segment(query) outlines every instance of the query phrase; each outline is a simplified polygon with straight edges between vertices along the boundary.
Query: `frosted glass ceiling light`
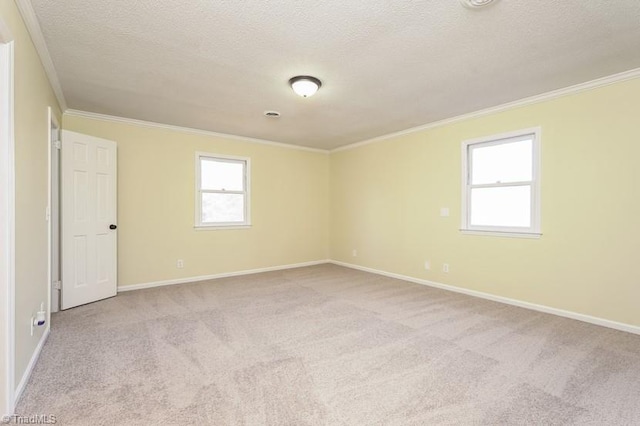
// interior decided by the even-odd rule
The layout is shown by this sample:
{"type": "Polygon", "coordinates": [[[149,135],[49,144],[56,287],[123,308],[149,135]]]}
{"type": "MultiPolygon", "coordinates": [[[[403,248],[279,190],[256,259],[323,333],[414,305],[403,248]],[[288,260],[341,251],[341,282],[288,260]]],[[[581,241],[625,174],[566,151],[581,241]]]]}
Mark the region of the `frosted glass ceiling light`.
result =
{"type": "Polygon", "coordinates": [[[463,6],[467,7],[468,8],[479,8],[485,6],[487,6],[495,1],[496,0],[460,0],[463,6]]]}
{"type": "Polygon", "coordinates": [[[295,76],[289,80],[289,84],[290,84],[294,92],[300,96],[305,97],[309,97],[315,94],[322,84],[320,80],[314,77],[308,76],[295,76]]]}

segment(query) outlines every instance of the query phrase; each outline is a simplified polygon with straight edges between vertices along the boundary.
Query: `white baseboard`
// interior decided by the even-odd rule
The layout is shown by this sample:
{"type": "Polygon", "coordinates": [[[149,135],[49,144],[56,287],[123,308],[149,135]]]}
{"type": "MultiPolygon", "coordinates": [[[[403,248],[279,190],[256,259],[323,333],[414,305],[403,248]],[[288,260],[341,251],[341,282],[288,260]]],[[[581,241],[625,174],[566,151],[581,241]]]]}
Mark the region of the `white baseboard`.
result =
{"type": "Polygon", "coordinates": [[[122,292],[171,285],[201,281],[273,271],[289,269],[328,263],[346,267],[419,284],[467,295],[493,301],[559,316],[640,335],[640,326],[632,325],[551,307],[495,295],[436,282],[362,266],[334,260],[327,259],[295,264],[283,265],[202,276],[189,277],[123,286],[118,288],[118,292],[122,292]]]}
{"type": "Polygon", "coordinates": [[[12,413],[15,412],[15,408],[20,399],[23,392],[27,384],[40,355],[46,341],[50,333],[50,326],[47,326],[36,348],[33,353],[28,365],[15,391],[13,404],[10,408],[12,413]]]}
{"type": "Polygon", "coordinates": [[[384,271],[339,261],[334,260],[330,260],[329,263],[393,278],[441,289],[485,299],[532,310],[546,313],[568,318],[593,324],[627,332],[640,335],[640,326],[622,323],[605,319],[537,304],[527,302],[482,292],[449,285],[399,274],[384,271]]]}
{"type": "Polygon", "coordinates": [[[182,278],[129,285],[118,287],[118,292],[122,292],[150,288],[178,284],[189,283],[208,280],[237,276],[253,274],[265,272],[281,270],[297,268],[322,264],[330,263],[330,260],[326,259],[322,260],[319,260],[294,264],[273,266],[255,269],[231,272],[200,276],[182,278]]]}

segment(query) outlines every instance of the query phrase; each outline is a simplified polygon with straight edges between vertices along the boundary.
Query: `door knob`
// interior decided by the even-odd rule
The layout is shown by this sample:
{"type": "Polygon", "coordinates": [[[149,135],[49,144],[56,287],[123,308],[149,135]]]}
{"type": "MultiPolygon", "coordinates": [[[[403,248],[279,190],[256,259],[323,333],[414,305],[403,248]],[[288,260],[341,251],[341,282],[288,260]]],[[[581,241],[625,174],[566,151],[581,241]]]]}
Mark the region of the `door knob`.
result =
{"type": "Polygon", "coordinates": [[[115,224],[111,224],[109,227],[109,229],[113,230],[117,229],[117,226],[115,224]]]}

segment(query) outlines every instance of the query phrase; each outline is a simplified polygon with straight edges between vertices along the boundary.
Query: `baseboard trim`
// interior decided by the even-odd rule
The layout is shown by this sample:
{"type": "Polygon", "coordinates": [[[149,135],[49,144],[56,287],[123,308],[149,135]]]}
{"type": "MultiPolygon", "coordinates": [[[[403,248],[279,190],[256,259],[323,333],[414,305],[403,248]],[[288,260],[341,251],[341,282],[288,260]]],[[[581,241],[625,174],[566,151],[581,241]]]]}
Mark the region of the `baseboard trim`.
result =
{"type": "Polygon", "coordinates": [[[41,353],[42,349],[48,338],[50,333],[50,328],[51,327],[47,326],[38,344],[16,389],[14,393],[14,398],[13,403],[11,408],[10,406],[12,412],[15,412],[15,409],[30,378],[34,368],[38,360],[41,353]]]}
{"type": "Polygon", "coordinates": [[[537,304],[478,291],[395,273],[330,259],[314,261],[231,272],[199,276],[137,284],[119,287],[117,292],[123,292],[149,288],[181,284],[230,277],[311,266],[328,263],[392,278],[467,295],[510,305],[567,318],[622,331],[640,335],[640,327],[588,315],[537,304]]]}
{"type": "Polygon", "coordinates": [[[169,280],[165,280],[145,283],[136,284],[118,287],[118,292],[123,292],[171,285],[189,283],[222,278],[260,273],[274,271],[297,268],[322,264],[330,263],[330,260],[325,259],[294,264],[282,265],[246,270],[200,276],[189,277],[169,280]]]}
{"type": "Polygon", "coordinates": [[[640,335],[640,326],[636,326],[569,311],[519,300],[454,286],[394,273],[334,260],[330,260],[329,263],[353,269],[359,270],[415,283],[471,296],[528,309],[563,317],[635,334],[640,335]]]}

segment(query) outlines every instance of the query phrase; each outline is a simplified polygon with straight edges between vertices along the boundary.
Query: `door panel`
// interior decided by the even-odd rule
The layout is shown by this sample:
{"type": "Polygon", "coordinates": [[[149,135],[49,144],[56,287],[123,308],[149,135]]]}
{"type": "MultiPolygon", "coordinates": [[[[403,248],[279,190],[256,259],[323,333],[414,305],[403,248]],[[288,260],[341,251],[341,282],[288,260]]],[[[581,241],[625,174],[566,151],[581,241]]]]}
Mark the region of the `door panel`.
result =
{"type": "Polygon", "coordinates": [[[61,164],[62,198],[61,208],[62,222],[62,310],[110,297],[117,293],[117,230],[110,229],[110,225],[116,224],[116,146],[115,142],[73,132],[62,130],[61,164]]]}

